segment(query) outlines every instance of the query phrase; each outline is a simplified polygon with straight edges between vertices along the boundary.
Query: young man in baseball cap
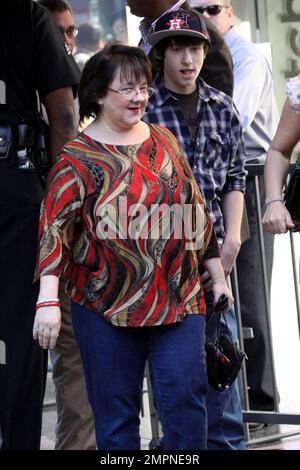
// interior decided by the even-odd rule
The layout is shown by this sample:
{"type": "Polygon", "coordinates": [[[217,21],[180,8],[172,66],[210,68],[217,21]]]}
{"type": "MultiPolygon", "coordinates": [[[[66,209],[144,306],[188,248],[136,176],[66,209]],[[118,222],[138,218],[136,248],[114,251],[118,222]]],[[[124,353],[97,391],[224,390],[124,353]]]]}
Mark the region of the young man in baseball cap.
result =
{"type": "MultiPolygon", "coordinates": [[[[232,97],[233,89],[233,81],[232,58],[229,50],[222,36],[212,21],[204,15],[201,15],[205,24],[211,40],[211,46],[209,50],[204,64],[201,71],[201,76],[207,83],[232,97]]],[[[183,9],[187,10],[190,6],[190,1],[182,0],[126,0],[126,3],[130,9],[131,13],[136,16],[142,18],[139,28],[141,35],[140,45],[148,55],[153,65],[152,45],[148,41],[148,37],[152,32],[158,19],[165,14],[176,10],[183,9]]]]}
{"type": "MultiPolygon", "coordinates": [[[[200,15],[194,10],[179,9],[168,13],[160,17],[148,39],[153,48],[154,56],[159,73],[153,81],[154,94],[150,97],[144,120],[166,126],[176,137],[190,165],[214,222],[214,229],[221,248],[221,260],[226,275],[230,274],[240,247],[240,233],[243,205],[243,195],[245,188],[245,149],[242,137],[242,129],[238,114],[231,98],[206,84],[199,76],[210,42],[204,21],[200,15]]],[[[216,405],[208,410],[208,433],[207,448],[217,450],[244,449],[244,435],[241,406],[236,382],[226,391],[218,392],[209,387],[209,396],[216,405]]],[[[202,281],[206,289],[207,317],[212,314],[211,281],[207,272],[203,272],[202,281]]],[[[232,308],[226,315],[227,324],[231,331],[233,338],[237,337],[236,324],[234,312],[232,308]]],[[[215,321],[210,321],[208,335],[211,336],[215,321]]]]}

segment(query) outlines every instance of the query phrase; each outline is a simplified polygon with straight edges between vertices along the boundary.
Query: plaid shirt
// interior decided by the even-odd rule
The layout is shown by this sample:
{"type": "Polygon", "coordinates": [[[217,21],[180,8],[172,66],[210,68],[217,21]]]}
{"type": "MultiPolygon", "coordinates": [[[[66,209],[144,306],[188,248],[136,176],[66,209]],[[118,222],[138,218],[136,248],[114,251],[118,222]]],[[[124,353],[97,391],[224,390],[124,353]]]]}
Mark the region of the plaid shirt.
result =
{"type": "Polygon", "coordinates": [[[176,137],[185,155],[189,162],[196,180],[202,192],[214,224],[215,234],[221,243],[225,236],[223,218],[220,206],[220,200],[223,193],[235,190],[245,192],[245,178],[247,173],[244,168],[246,152],[242,136],[242,128],[238,114],[231,98],[206,84],[202,79],[198,77],[198,84],[199,96],[197,112],[199,125],[197,130],[196,141],[192,141],[188,126],[185,121],[177,99],[166,89],[162,78],[159,74],[153,82],[154,94],[150,97],[146,112],[143,120],[153,123],[157,123],[168,128],[176,137]]]}

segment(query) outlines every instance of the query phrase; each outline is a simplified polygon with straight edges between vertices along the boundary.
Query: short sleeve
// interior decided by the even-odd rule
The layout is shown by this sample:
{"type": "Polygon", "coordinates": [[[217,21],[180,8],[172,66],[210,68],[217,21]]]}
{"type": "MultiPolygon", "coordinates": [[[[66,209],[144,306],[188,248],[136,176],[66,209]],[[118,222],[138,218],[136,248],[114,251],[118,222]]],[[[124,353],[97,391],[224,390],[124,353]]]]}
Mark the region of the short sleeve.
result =
{"type": "Polygon", "coordinates": [[[71,251],[77,224],[81,222],[81,211],[83,196],[77,176],[72,166],[66,159],[62,158],[56,162],[50,173],[48,181],[47,191],[41,207],[39,230],[39,246],[37,263],[35,277],[36,281],[41,275],[55,275],[60,277],[63,267],[67,266],[71,255],[71,251]]]}

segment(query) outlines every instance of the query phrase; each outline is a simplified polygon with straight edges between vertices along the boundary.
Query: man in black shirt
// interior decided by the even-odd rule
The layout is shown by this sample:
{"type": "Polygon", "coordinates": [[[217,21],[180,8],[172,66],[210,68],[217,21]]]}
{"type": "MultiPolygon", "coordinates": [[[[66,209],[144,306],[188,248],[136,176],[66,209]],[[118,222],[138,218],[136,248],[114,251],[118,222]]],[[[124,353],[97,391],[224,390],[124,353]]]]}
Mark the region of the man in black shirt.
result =
{"type": "Polygon", "coordinates": [[[68,56],[62,37],[48,12],[31,0],[11,0],[1,5],[0,28],[0,210],[0,296],[1,300],[0,315],[0,339],[5,343],[5,364],[0,364],[0,424],[2,436],[2,449],[39,449],[40,443],[43,399],[47,367],[47,355],[33,339],[32,334],[35,306],[39,287],[33,284],[40,202],[43,194],[37,172],[29,158],[32,154],[37,135],[34,124],[37,111],[36,90],[45,106],[49,120],[51,154],[53,162],[65,142],[76,136],[77,128],[75,120],[73,89],[77,86],[79,78],[78,69],[72,57],[68,56]]]}
{"type": "Polygon", "coordinates": [[[68,3],[64,0],[36,0],[39,4],[43,6],[49,11],[50,11],[54,20],[61,32],[66,45],[70,54],[73,52],[75,44],[75,39],[78,33],[78,30],[75,23],[72,10],[68,3]]]}

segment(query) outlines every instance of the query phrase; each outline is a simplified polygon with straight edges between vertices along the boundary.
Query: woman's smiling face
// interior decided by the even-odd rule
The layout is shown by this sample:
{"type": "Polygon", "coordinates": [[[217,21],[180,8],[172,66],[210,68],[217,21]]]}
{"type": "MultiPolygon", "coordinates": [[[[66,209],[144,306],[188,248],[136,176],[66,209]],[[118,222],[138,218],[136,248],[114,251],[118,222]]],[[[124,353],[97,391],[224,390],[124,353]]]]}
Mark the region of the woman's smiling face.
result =
{"type": "Polygon", "coordinates": [[[142,118],[148,102],[148,89],[149,87],[145,76],[141,76],[139,79],[135,78],[133,74],[131,76],[127,76],[118,68],[112,81],[107,89],[107,92],[105,96],[98,101],[101,106],[101,119],[104,119],[112,128],[122,130],[129,129],[139,122],[142,118]]]}

